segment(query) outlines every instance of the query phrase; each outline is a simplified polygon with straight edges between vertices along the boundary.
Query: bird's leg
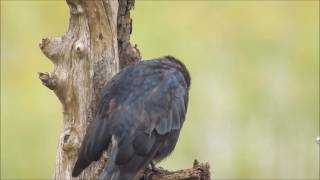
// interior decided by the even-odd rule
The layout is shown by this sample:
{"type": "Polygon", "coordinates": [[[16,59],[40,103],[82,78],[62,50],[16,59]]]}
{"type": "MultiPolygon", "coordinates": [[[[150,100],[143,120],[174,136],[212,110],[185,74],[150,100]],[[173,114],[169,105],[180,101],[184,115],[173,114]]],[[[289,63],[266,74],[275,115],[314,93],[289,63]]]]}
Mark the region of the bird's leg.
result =
{"type": "Polygon", "coordinates": [[[151,164],[151,161],[150,164],[149,162],[150,166],[149,165],[145,167],[144,171],[143,175],[144,174],[140,179],[141,180],[147,180],[152,176],[153,172],[151,164]]]}
{"type": "Polygon", "coordinates": [[[159,173],[160,171],[160,169],[156,167],[154,162],[152,161],[150,161],[148,166],[145,168],[144,172],[144,176],[139,179],[142,180],[146,180],[150,178],[154,173],[159,173]]]}
{"type": "Polygon", "coordinates": [[[160,168],[156,167],[155,163],[153,161],[149,161],[151,162],[149,163],[151,167],[151,169],[152,171],[157,173],[161,172],[162,168],[160,168]]]}
{"type": "Polygon", "coordinates": [[[149,163],[152,171],[156,171],[156,167],[154,162],[153,161],[149,161],[151,162],[149,163]]]}

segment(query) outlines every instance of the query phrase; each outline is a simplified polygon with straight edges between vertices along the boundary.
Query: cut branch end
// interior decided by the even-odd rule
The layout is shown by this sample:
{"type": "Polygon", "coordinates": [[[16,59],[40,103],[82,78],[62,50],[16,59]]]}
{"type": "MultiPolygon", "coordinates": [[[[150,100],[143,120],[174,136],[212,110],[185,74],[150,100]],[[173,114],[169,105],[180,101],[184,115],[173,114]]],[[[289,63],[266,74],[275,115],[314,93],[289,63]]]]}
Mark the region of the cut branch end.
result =
{"type": "Polygon", "coordinates": [[[38,72],[39,78],[42,82],[42,84],[49,88],[49,89],[53,90],[55,89],[57,85],[56,78],[55,76],[51,75],[47,72],[41,73],[43,72],[38,72]]]}
{"type": "Polygon", "coordinates": [[[61,37],[57,37],[55,38],[43,38],[41,42],[39,43],[39,47],[45,56],[49,58],[55,65],[60,57],[62,46],[62,39],[61,37]]]}

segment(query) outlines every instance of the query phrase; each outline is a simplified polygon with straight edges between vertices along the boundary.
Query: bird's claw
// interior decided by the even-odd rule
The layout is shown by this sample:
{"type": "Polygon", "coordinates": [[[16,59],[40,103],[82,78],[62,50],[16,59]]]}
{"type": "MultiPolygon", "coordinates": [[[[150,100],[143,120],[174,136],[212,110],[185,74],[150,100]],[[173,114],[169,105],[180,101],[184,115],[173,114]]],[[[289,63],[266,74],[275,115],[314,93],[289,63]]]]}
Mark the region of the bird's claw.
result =
{"type": "Polygon", "coordinates": [[[155,163],[152,161],[150,162],[151,170],[151,171],[155,173],[159,173],[162,171],[160,170],[164,170],[160,167],[156,167],[155,163]]]}

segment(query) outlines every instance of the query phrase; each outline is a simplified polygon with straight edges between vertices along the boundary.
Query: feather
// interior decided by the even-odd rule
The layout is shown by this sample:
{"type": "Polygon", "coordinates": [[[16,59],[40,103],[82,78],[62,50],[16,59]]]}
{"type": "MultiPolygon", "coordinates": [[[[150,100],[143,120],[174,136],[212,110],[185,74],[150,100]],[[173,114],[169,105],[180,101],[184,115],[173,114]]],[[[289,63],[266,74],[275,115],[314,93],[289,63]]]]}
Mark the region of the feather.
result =
{"type": "Polygon", "coordinates": [[[161,59],[145,61],[126,67],[111,79],[103,89],[100,102],[98,104],[95,119],[89,126],[83,142],[81,148],[79,156],[73,171],[73,176],[77,176],[93,161],[97,161],[105,150],[107,149],[112,139],[112,147],[110,157],[104,171],[99,178],[103,179],[122,180],[132,179],[152,160],[160,160],[164,158],[172,152],[177,142],[186,114],[188,101],[188,93],[190,82],[190,77],[184,65],[180,62],[172,57],[166,57],[161,59]]]}

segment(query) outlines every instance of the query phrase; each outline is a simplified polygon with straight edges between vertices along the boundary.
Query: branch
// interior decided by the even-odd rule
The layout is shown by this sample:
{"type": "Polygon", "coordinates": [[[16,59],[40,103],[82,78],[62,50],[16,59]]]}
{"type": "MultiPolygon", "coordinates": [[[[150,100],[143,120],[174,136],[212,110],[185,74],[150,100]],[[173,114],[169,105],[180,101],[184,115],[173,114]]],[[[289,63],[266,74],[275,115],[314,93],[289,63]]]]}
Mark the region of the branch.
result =
{"type": "Polygon", "coordinates": [[[49,88],[50,90],[54,90],[55,89],[57,85],[56,78],[55,76],[51,75],[47,72],[41,73],[43,72],[38,72],[39,78],[42,82],[42,84],[49,88]]]}
{"type": "Polygon", "coordinates": [[[156,170],[152,170],[146,169],[143,176],[142,180],[210,180],[210,170],[209,172],[210,167],[208,163],[199,163],[196,159],[193,164],[193,167],[189,169],[185,169],[176,171],[170,171],[160,168],[156,170]]]}

